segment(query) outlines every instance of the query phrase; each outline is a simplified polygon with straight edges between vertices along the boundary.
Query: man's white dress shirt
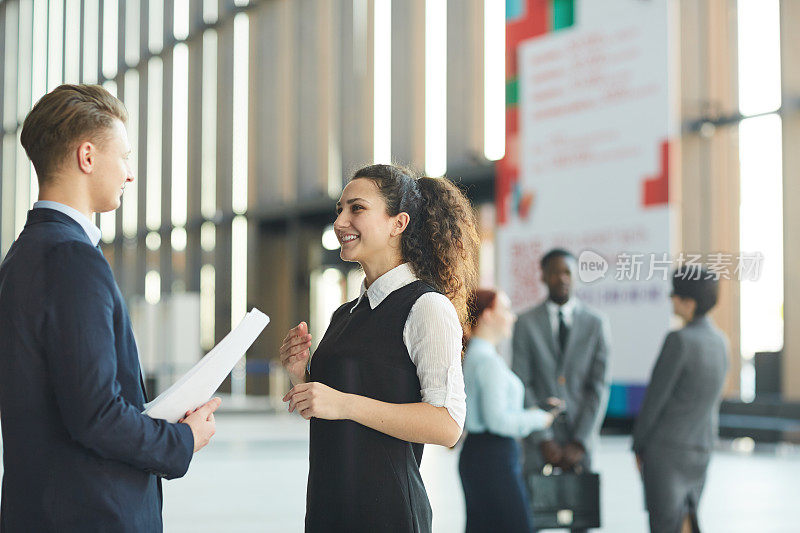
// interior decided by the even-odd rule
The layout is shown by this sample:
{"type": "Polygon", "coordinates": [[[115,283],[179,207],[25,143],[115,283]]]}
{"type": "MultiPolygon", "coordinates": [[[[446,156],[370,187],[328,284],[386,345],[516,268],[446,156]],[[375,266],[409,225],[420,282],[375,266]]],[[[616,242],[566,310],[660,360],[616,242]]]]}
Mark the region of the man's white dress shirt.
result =
{"type": "Polygon", "coordinates": [[[97,246],[101,237],[101,231],[92,221],[79,211],[71,207],[61,203],[52,201],[38,201],[33,204],[33,209],[46,208],[55,210],[67,215],[81,225],[87,235],[94,246],[97,246]]]}
{"type": "Polygon", "coordinates": [[[553,337],[557,346],[560,346],[559,339],[559,311],[561,311],[563,315],[565,324],[570,331],[572,328],[574,311],[577,306],[577,300],[575,297],[571,297],[565,304],[559,305],[548,299],[546,302],[546,307],[550,321],[553,337]]]}

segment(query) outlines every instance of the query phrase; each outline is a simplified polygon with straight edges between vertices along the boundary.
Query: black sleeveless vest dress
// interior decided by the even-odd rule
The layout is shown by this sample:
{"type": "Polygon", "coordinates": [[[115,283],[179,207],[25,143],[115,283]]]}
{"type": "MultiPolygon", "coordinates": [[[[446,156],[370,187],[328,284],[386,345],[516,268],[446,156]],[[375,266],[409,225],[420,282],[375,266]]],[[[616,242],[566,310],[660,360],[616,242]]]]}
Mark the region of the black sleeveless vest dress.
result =
{"type": "MultiPolygon", "coordinates": [[[[394,438],[349,420],[332,421],[312,418],[310,422],[310,459],[307,491],[306,532],[401,532],[428,533],[432,527],[432,511],[419,470],[424,446],[394,438]]],[[[345,304],[334,312],[331,322],[311,361],[310,380],[323,383],[337,390],[391,403],[416,403],[421,401],[420,382],[403,340],[405,322],[413,305],[420,296],[435,290],[423,282],[415,281],[388,295],[375,309],[371,309],[366,295],[351,314],[355,300],[345,304]]]]}

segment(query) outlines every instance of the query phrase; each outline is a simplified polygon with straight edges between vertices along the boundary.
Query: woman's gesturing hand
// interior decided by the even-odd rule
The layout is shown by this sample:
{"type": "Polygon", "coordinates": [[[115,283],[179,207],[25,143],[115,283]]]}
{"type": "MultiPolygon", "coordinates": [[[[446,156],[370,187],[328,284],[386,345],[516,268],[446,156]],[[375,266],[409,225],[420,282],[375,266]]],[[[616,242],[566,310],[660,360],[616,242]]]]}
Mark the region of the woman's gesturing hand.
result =
{"type": "Polygon", "coordinates": [[[293,384],[305,383],[305,374],[307,365],[310,358],[311,336],[308,332],[308,327],[305,322],[301,322],[298,326],[290,330],[284,339],[280,351],[280,359],[281,363],[288,373],[293,384]]]}
{"type": "Polygon", "coordinates": [[[313,417],[330,420],[347,419],[347,400],[348,394],[340,392],[319,382],[297,384],[284,396],[283,401],[289,403],[289,412],[297,411],[306,419],[313,417]]]}

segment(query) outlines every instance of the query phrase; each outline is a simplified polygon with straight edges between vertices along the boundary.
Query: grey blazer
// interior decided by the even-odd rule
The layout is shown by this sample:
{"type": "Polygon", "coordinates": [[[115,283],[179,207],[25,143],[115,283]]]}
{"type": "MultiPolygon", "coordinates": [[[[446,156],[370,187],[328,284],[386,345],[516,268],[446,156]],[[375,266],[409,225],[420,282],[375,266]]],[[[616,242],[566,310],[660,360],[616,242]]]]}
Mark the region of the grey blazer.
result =
{"type": "Polygon", "coordinates": [[[607,320],[597,311],[578,301],[573,316],[573,320],[563,357],[557,346],[545,302],[521,314],[515,325],[513,337],[513,357],[512,368],[524,383],[526,392],[525,403],[527,407],[539,405],[549,397],[558,397],[566,402],[565,416],[551,428],[531,435],[523,441],[526,467],[538,468],[540,462],[538,444],[543,440],[554,439],[562,443],[576,441],[582,444],[587,452],[587,463],[605,411],[609,385],[609,360],[610,334],[607,320]]]}
{"type": "Polygon", "coordinates": [[[633,450],[640,455],[650,444],[660,444],[709,452],[713,446],[716,435],[718,409],[728,366],[728,341],[709,317],[704,316],[693,321],[683,328],[668,334],[654,368],[644,401],[633,430],[633,450]]]}

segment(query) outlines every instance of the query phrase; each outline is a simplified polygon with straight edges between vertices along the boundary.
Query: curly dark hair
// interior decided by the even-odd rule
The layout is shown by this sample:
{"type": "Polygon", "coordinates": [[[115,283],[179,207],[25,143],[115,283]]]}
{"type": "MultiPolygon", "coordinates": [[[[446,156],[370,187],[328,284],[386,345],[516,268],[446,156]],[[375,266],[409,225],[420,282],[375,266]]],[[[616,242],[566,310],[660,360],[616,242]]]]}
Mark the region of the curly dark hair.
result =
{"type": "Polygon", "coordinates": [[[478,275],[478,255],[480,242],[475,214],[470,202],[460,188],[447,178],[433,178],[421,176],[411,169],[397,165],[376,164],[362,168],[354,173],[352,180],[363,178],[372,180],[376,185],[387,206],[387,213],[390,217],[406,211],[410,219],[408,226],[401,236],[401,252],[403,259],[411,264],[418,278],[427,283],[450,299],[456,310],[463,328],[467,331],[469,294],[477,287],[478,275]]]}

